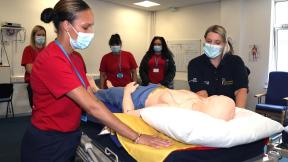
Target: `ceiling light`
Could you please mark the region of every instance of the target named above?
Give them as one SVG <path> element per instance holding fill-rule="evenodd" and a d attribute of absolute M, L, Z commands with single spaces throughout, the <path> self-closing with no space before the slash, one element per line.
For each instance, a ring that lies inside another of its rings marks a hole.
<path fill-rule="evenodd" d="M 144 7 L 151 7 L 160 5 L 160 4 L 146 0 L 145 1 L 134 3 L 134 5 L 136 5 Z"/>

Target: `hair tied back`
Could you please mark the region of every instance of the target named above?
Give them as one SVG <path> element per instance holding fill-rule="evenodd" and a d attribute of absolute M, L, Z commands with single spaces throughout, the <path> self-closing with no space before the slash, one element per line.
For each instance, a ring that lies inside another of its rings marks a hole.
<path fill-rule="evenodd" d="M 52 8 L 47 8 L 43 10 L 41 14 L 41 20 L 46 23 L 50 23 L 54 18 L 55 16 L 54 9 Z"/>

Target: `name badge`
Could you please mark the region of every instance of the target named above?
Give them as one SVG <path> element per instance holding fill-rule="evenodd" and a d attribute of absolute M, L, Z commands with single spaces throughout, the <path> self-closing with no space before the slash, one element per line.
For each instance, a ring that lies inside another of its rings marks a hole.
<path fill-rule="evenodd" d="M 117 75 L 117 79 L 118 77 L 119 79 L 123 78 L 123 73 L 117 73 L 116 77 Z"/>
<path fill-rule="evenodd" d="M 154 68 L 153 71 L 154 73 L 158 73 L 159 72 L 159 68 Z"/>
<path fill-rule="evenodd" d="M 223 87 L 224 86 L 233 85 L 234 81 L 233 83 L 233 80 L 229 81 L 225 80 L 227 81 L 222 82 Z"/>

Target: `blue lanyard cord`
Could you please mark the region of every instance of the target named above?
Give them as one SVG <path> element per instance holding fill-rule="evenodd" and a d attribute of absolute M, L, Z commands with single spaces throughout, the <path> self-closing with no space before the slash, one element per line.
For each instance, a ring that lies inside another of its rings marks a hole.
<path fill-rule="evenodd" d="M 71 65 L 76 73 L 82 84 L 85 88 L 86 90 L 86 85 L 84 81 L 79 72 L 71 60 L 67 52 L 57 39 L 56 38 L 55 42 L 60 48 L 66 57 L 69 61 Z M 82 112 L 81 119 L 82 121 L 87 122 L 88 118 L 86 114 L 87 113 Z"/>
<path fill-rule="evenodd" d="M 85 88 L 86 90 L 87 87 L 84 81 L 79 72 L 71 60 L 67 52 L 57 39 L 56 38 L 55 42 L 60 48 L 66 57 L 69 61 L 70 63 L 77 75 L 82 84 Z"/>

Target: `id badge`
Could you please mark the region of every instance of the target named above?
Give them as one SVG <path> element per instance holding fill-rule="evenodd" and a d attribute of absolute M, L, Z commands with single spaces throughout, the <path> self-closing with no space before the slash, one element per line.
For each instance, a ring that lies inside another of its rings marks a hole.
<path fill-rule="evenodd" d="M 117 73 L 117 78 L 121 79 L 122 77 L 123 79 L 123 73 Z"/>
<path fill-rule="evenodd" d="M 153 71 L 154 73 L 158 73 L 159 72 L 159 68 L 154 68 Z"/>

